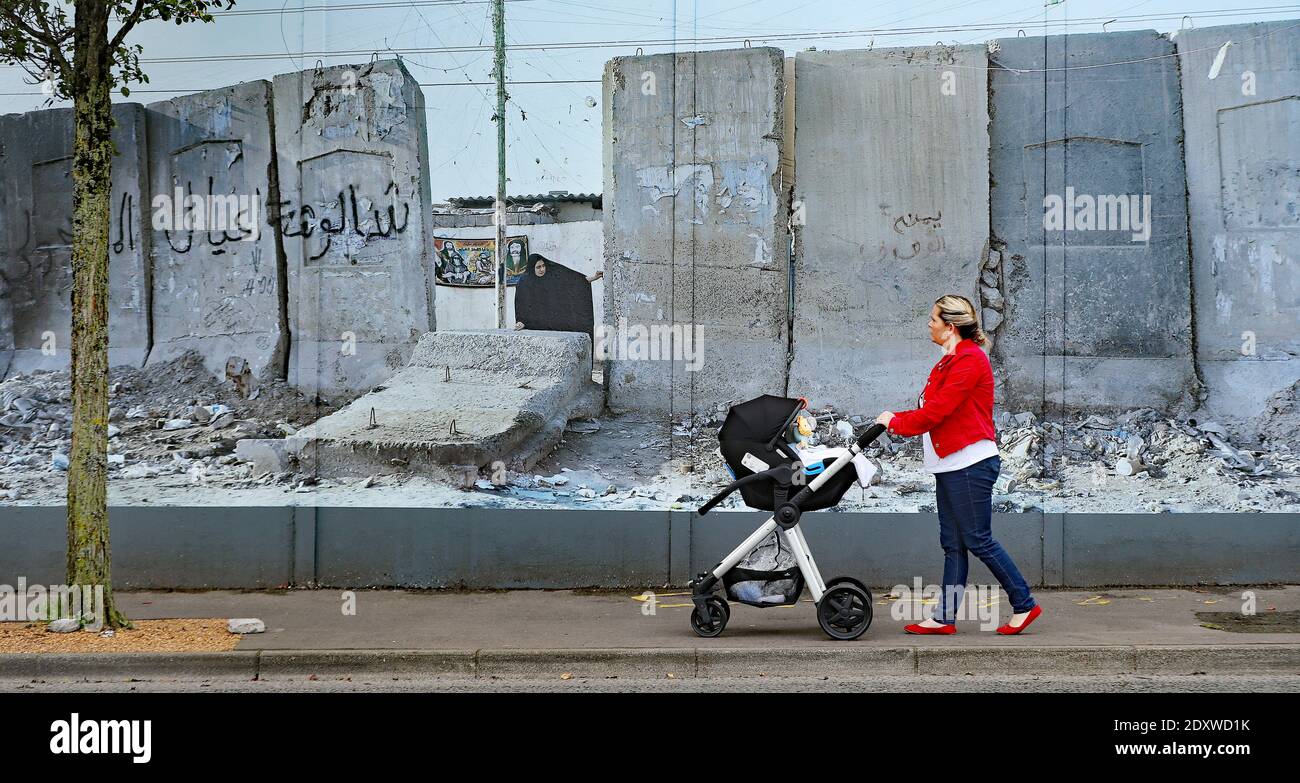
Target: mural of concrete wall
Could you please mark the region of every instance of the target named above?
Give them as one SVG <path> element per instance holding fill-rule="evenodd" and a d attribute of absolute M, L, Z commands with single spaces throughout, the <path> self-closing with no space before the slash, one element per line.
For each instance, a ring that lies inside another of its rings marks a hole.
<path fill-rule="evenodd" d="M 294 339 L 290 359 L 290 382 L 308 390 L 362 389 L 377 383 L 405 364 L 419 336 L 434 327 L 433 289 L 429 280 L 429 190 L 424 98 L 417 83 L 397 60 L 288 73 L 274 78 L 275 127 L 281 197 L 280 218 L 290 287 L 289 322 Z"/>
<path fill-rule="evenodd" d="M 244 358 L 255 377 L 268 371 L 283 376 L 289 338 L 282 322 L 284 282 L 277 251 L 278 237 L 267 220 L 267 206 L 274 198 L 270 82 L 255 81 L 148 105 L 153 223 L 152 244 L 154 343 L 149 362 L 167 361 L 187 349 L 200 349 L 210 370 L 221 376 L 228 357 Z M 197 197 L 190 205 L 200 207 L 186 223 L 185 200 Z"/>
<path fill-rule="evenodd" d="M 0 321 L 10 324 L 2 348 L 11 354 L 6 368 L 11 372 L 66 368 L 70 362 L 73 185 L 71 175 L 73 140 L 72 109 L 55 109 L 0 116 L 0 247 L 1 296 L 7 293 L 7 306 L 0 303 Z M 149 350 L 149 289 L 147 219 L 147 185 L 141 173 L 146 171 L 147 132 L 143 107 L 132 102 L 113 106 L 115 125 L 113 137 L 118 153 L 113 162 L 109 243 L 109 288 L 110 364 L 142 366 Z"/>
<path fill-rule="evenodd" d="M 869 51 L 801 52 L 795 57 L 796 157 L 800 171 L 795 187 L 797 221 L 794 302 L 794 352 L 788 394 L 807 397 L 816 407 L 829 402 L 842 410 L 866 413 L 915 407 L 916 395 L 937 355 L 926 326 L 930 307 L 941 294 L 958 293 L 975 300 L 983 250 L 988 238 L 988 127 L 985 46 L 904 48 Z"/>
<path fill-rule="evenodd" d="M 1192 363 L 1191 296 L 1178 70 L 1172 42 L 1152 31 L 999 39 L 990 57 L 991 223 L 1002 257 L 994 296 L 1005 302 L 1005 320 L 997 331 L 996 363 L 1004 372 L 1002 403 L 1014 409 L 1072 407 L 1127 409 L 1142 406 L 1168 408 L 1192 406 L 1197 384 Z"/>
<path fill-rule="evenodd" d="M 607 63 L 604 76 L 604 252 L 606 272 L 604 319 L 611 343 L 645 347 L 646 351 L 616 349 L 605 365 L 608 403 L 612 408 L 674 413 L 712 409 L 719 403 L 784 391 L 787 275 L 786 188 L 780 165 L 784 142 L 782 52 L 777 48 L 748 49 L 617 58 Z"/>
<path fill-rule="evenodd" d="M 426 279 L 429 196 L 423 99 L 417 84 L 396 60 L 292 74 L 180 97 L 149 105 L 116 105 L 118 157 L 114 161 L 110 272 L 111 363 L 138 365 L 170 359 L 184 350 L 198 348 L 213 372 L 221 375 L 230 357 L 242 358 L 254 374 L 291 375 L 304 389 L 364 390 L 404 363 L 418 335 L 433 328 L 433 290 Z M 1 211 L 0 362 L 9 372 L 67 365 L 70 327 L 71 111 L 63 109 L 0 117 Z"/>
<path fill-rule="evenodd" d="M 1300 232 L 1300 31 L 1294 20 L 1183 31 L 1175 39 L 1180 54 L 1187 176 L 1195 287 L 1197 358 L 1209 391 L 1204 407 L 1214 416 L 1241 416 L 1259 411 L 1270 393 L 1292 384 L 1300 375 Z M 1231 41 L 1221 60 L 1219 50 Z"/>
<path fill-rule="evenodd" d="M 594 220 L 574 222 L 522 225 L 510 225 L 509 235 L 527 235 L 529 253 L 537 253 L 585 274 L 590 274 L 603 269 L 602 240 L 602 222 Z M 440 330 L 470 330 L 495 328 L 495 291 L 491 288 L 478 288 L 439 286 L 436 301 L 437 322 Z M 494 236 L 492 227 L 435 228 L 434 233 L 439 236 L 474 238 L 486 238 Z M 599 279 L 591 283 L 595 323 L 603 323 L 604 279 Z M 514 304 L 515 285 L 507 288 L 507 324 L 514 324 Z"/>

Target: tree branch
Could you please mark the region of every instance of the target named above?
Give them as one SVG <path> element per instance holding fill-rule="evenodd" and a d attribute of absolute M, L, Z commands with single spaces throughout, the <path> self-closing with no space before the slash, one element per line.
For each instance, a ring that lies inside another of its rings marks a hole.
<path fill-rule="evenodd" d="M 0 15 L 16 27 L 23 31 L 39 43 L 50 49 L 58 48 L 56 40 L 46 29 L 45 34 L 28 25 L 18 13 L 5 6 L 0 6 Z M 38 20 L 41 15 L 37 14 Z"/>
<path fill-rule="evenodd" d="M 40 28 L 40 32 L 26 24 L 16 13 L 6 9 L 0 12 L 10 19 L 16 26 L 23 30 L 36 41 L 46 47 L 48 57 L 58 66 L 65 76 L 72 70 L 62 51 L 62 44 L 74 33 L 71 28 L 64 29 L 60 34 L 56 35 L 47 24 L 45 17 L 39 10 L 34 9 L 34 16 Z"/>
<path fill-rule="evenodd" d="M 144 10 L 145 4 L 145 0 L 135 0 L 135 7 L 122 23 L 119 29 L 112 39 L 109 44 L 110 51 L 115 51 L 122 43 L 127 35 L 140 20 Z"/>

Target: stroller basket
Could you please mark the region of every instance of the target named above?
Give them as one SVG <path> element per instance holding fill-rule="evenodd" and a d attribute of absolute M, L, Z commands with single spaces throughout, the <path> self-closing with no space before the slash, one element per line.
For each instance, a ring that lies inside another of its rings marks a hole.
<path fill-rule="evenodd" d="M 736 566 L 723 574 L 723 582 L 728 595 L 732 600 L 755 606 L 791 605 L 797 602 L 804 588 L 804 576 L 795 563 L 794 555 L 787 547 L 783 546 L 778 535 L 773 533 L 757 546 Z"/>
<path fill-rule="evenodd" d="M 796 567 L 778 571 L 763 571 L 736 567 L 724 573 L 723 580 L 729 598 L 738 602 L 760 607 L 782 605 L 793 605 L 797 602 L 804 589 L 804 578 L 800 570 Z"/>

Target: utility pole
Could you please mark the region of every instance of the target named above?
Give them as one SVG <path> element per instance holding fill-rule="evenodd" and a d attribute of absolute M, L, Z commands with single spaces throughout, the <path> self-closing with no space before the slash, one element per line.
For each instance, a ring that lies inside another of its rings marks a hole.
<path fill-rule="evenodd" d="M 505 21 L 504 0 L 493 0 L 493 21 L 495 36 L 494 70 L 496 79 L 497 105 L 496 111 L 498 150 L 498 177 L 494 216 L 494 223 L 496 231 L 495 252 L 496 265 L 495 276 L 496 314 L 496 329 L 513 328 L 506 325 L 506 184 L 506 110 L 507 94 L 505 88 Z"/>

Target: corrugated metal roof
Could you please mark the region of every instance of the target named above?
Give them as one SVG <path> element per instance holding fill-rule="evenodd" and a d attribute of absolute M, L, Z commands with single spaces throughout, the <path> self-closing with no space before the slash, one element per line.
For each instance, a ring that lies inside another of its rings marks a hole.
<path fill-rule="evenodd" d="M 602 208 L 602 194 L 597 193 L 587 194 L 582 193 L 571 194 L 566 191 L 554 191 L 544 194 L 507 195 L 507 205 L 526 206 L 538 203 L 590 203 L 596 208 Z M 492 207 L 495 203 L 495 196 L 450 197 L 447 202 L 460 207 Z"/>

